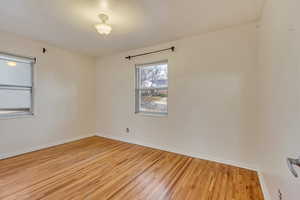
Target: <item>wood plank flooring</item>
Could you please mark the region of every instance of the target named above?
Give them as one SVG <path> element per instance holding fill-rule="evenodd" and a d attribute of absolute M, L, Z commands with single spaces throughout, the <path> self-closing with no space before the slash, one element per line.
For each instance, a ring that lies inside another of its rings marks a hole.
<path fill-rule="evenodd" d="M 213 162 L 193 158 L 168 152 L 99 137 L 91 137 L 85 139 L 3 160 L 0 160 L 0 199 L 11 200 L 34 200 L 38 199 L 65 200 L 73 199 L 78 200 L 193 200 L 264 200 L 256 172 Z"/>

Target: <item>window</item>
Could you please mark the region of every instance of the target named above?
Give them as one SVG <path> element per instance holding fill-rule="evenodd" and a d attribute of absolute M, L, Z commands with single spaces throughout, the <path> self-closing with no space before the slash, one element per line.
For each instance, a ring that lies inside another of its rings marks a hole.
<path fill-rule="evenodd" d="M 33 115 L 33 66 L 36 60 L 32 58 L 28 58 L 1 53 L 0 54 L 0 118 L 9 117 L 23 115 Z"/>
<path fill-rule="evenodd" d="M 149 64 L 136 65 L 136 113 L 154 114 L 161 115 L 167 115 L 168 111 L 168 61 L 163 61 L 165 62 L 160 62 Z"/>

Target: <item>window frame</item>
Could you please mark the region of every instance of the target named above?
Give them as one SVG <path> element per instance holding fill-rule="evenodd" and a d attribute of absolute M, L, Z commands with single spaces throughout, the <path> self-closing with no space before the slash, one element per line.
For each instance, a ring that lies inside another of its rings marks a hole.
<path fill-rule="evenodd" d="M 163 90 L 167 90 L 167 95 L 168 93 L 169 95 L 169 63 L 168 60 L 163 60 L 159 61 L 153 62 L 139 64 L 135 64 L 135 114 L 139 115 L 150 116 L 154 116 L 161 117 L 168 116 L 169 110 L 168 102 L 169 96 L 167 98 L 167 111 L 165 112 L 152 112 L 142 111 L 140 110 L 141 100 L 141 91 L 158 90 L 158 91 Z M 154 65 L 158 65 L 159 64 L 167 64 L 168 74 L 168 83 L 167 87 L 163 87 L 157 88 L 156 87 L 152 88 L 140 88 L 140 78 L 139 71 L 140 73 L 140 68 Z"/>
<path fill-rule="evenodd" d="M 20 117 L 29 116 L 34 116 L 34 108 L 35 84 L 34 80 L 35 78 L 35 69 L 34 67 L 36 63 L 37 59 L 34 57 L 27 57 L 8 53 L 0 52 L 0 60 L 16 62 L 17 63 L 23 63 L 30 64 L 31 78 L 31 86 L 27 86 L 8 84 L 0 84 L 0 91 L 1 89 L 18 90 L 23 90 L 30 91 L 30 106 L 29 111 L 20 111 L 23 109 L 21 108 L 16 108 L 6 109 L 8 110 L 14 110 L 19 111 L 21 112 L 8 113 L 0 113 L 0 119 L 8 119 Z M 5 109 L 1 109 L 4 110 L 6 110 Z"/>

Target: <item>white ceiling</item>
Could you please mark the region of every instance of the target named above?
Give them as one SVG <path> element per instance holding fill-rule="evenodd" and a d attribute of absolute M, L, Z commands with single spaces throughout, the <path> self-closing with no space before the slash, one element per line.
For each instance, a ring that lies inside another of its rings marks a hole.
<path fill-rule="evenodd" d="M 0 30 L 6 31 L 38 40 L 45 41 L 51 44 L 95 56 L 101 56 L 121 51 L 148 46 L 181 38 L 220 28 L 249 22 L 257 19 L 259 16 L 263 0 L 1 0 L 0 13 Z M 112 35 L 107 36 L 98 35 L 94 29 L 93 25 L 99 22 L 97 15 L 103 12 L 110 16 L 109 22 L 113 27 Z"/>

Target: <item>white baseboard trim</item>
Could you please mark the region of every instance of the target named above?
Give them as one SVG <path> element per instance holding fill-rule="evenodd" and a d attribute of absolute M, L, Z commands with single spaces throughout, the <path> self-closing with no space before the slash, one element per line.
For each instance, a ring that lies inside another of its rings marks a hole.
<path fill-rule="evenodd" d="M 175 149 L 164 147 L 166 146 L 162 146 L 153 144 L 147 144 L 143 142 L 138 142 L 131 140 L 127 138 L 122 138 L 111 135 L 96 133 L 96 135 L 102 137 L 115 140 L 121 141 L 133 144 L 135 144 L 148 147 L 162 150 L 175 153 L 192 157 L 211 161 L 225 164 L 238 167 L 255 171 L 259 170 L 258 169 L 256 166 L 248 165 L 244 163 L 237 162 L 229 160 L 226 160 L 205 155 L 200 155 L 198 154 L 196 155 L 192 153 L 188 152 L 182 152 Z"/>
<path fill-rule="evenodd" d="M 40 150 L 51 147 L 67 143 L 82 139 L 94 136 L 97 135 L 94 133 L 92 134 L 90 134 L 82 136 L 71 138 L 65 139 L 61 141 L 46 144 L 37 146 L 24 149 L 9 153 L 0 154 L 0 160 L 20 155 L 27 153 L 33 152 L 39 150 Z"/>
<path fill-rule="evenodd" d="M 266 183 L 263 175 L 259 170 L 258 175 L 261 186 L 264 196 L 265 200 L 271 200 L 271 197 L 266 185 Z"/>

